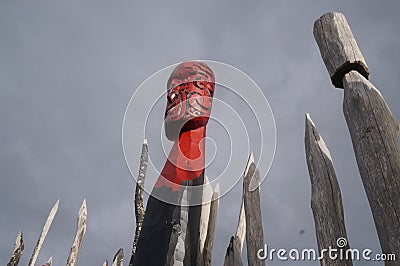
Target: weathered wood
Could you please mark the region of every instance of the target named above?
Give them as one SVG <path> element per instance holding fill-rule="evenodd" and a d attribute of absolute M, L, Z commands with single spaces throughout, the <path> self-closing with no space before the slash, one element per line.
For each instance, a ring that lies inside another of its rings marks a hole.
<path fill-rule="evenodd" d="M 17 266 L 23 253 L 24 248 L 23 235 L 22 230 L 20 230 L 16 238 L 14 247 L 13 252 L 7 266 Z"/>
<path fill-rule="evenodd" d="M 180 223 L 181 219 L 181 203 L 183 192 L 183 187 L 199 186 L 203 184 L 204 180 L 204 169 L 200 176 L 193 180 L 188 180 L 183 182 L 179 190 L 175 191 L 165 186 L 159 187 L 154 187 L 152 192 L 147 202 L 145 216 L 142 229 L 138 243 L 136 253 L 134 260 L 134 265 L 165 265 L 171 261 L 171 255 L 176 254 L 171 250 L 175 250 L 177 238 L 177 232 L 181 227 Z M 185 256 L 184 261 L 184 265 L 195 265 L 197 261 L 197 254 L 198 248 L 200 227 L 201 205 L 191 205 L 189 208 L 189 214 L 184 251 Z M 189 190 L 191 194 L 191 198 L 201 199 L 202 190 Z M 168 197 L 169 203 L 159 199 L 161 197 Z M 193 197 L 193 192 L 196 195 Z M 156 256 L 153 254 L 159 254 Z"/>
<path fill-rule="evenodd" d="M 108 260 L 105 260 L 103 264 L 103 266 L 108 266 Z"/>
<path fill-rule="evenodd" d="M 121 247 L 117 252 L 114 257 L 112 266 L 123 266 L 123 262 L 124 256 L 123 250 Z"/>
<path fill-rule="evenodd" d="M 224 266 L 230 266 L 243 265 L 242 259 L 241 257 L 244 241 L 246 234 L 246 220 L 244 204 L 244 198 L 242 195 L 242 202 L 239 216 L 238 223 L 235 236 L 232 236 L 229 243 L 226 253 L 224 262 Z"/>
<path fill-rule="evenodd" d="M 59 198 L 53 206 L 47 218 L 42 230 L 41 234 L 33 251 L 33 253 L 28 264 L 30 266 L 34 266 L 41 248 L 49 230 L 56 214 L 58 210 L 59 202 Z"/>
<path fill-rule="evenodd" d="M 260 175 L 254 161 L 252 153 L 249 158 L 244 176 L 243 183 L 243 190 L 244 202 L 246 221 L 246 237 L 247 253 L 248 265 L 265 265 L 265 262 L 261 260 L 257 257 L 257 251 L 264 247 L 263 231 L 262 222 L 262 218 L 260 202 L 260 192 L 259 188 L 260 180 Z"/>
<path fill-rule="evenodd" d="M 44 266 L 52 266 L 52 258 L 51 256 Z"/>
<path fill-rule="evenodd" d="M 134 258 L 136 252 L 137 244 L 140 234 L 145 214 L 145 210 L 144 206 L 143 199 L 144 184 L 146 176 L 148 161 L 148 148 L 147 139 L 144 139 L 142 146 L 142 148 L 140 160 L 140 164 L 139 173 L 136 185 L 135 194 L 135 201 L 134 199 L 135 208 L 136 226 L 135 233 L 132 250 L 131 258 L 128 266 L 133 266 Z"/>
<path fill-rule="evenodd" d="M 188 250 L 187 245 L 191 243 L 186 239 L 190 236 L 188 234 L 189 212 L 189 207 L 191 196 L 191 187 L 181 187 L 182 192 L 181 201 L 180 205 L 181 205 L 180 209 L 176 208 L 174 216 L 180 221 L 173 224 L 167 258 L 168 258 L 166 265 L 170 266 L 179 265 L 184 265 L 185 256 L 185 252 Z"/>
<path fill-rule="evenodd" d="M 232 236 L 230 240 L 230 242 L 226 252 L 226 254 L 224 262 L 224 266 L 242 266 L 243 264 L 241 257 L 240 245 L 240 241 L 238 238 L 238 236 Z"/>
<path fill-rule="evenodd" d="M 244 198 L 242 198 L 242 202 L 240 210 L 239 218 L 237 228 L 235 237 L 237 237 L 237 241 L 239 245 L 239 250 L 241 254 L 243 248 L 245 236 L 246 236 L 246 220 L 244 204 Z"/>
<path fill-rule="evenodd" d="M 214 190 L 212 197 L 210 208 L 209 219 L 209 223 L 207 231 L 207 235 L 205 240 L 203 252 L 203 265 L 207 266 L 211 265 L 212 253 L 213 246 L 215 237 L 215 231 L 218 211 L 219 203 L 220 189 L 219 184 L 217 184 Z"/>
<path fill-rule="evenodd" d="M 323 60 L 331 78 L 333 85 L 338 88 L 343 88 L 343 76 L 352 70 L 356 70 L 365 77 L 368 78 L 370 73 L 364 58 L 360 50 L 344 15 L 340 13 L 326 13 L 314 22 L 314 36 L 319 48 Z"/>
<path fill-rule="evenodd" d="M 212 187 L 209 182 L 209 180 L 207 176 L 205 176 L 203 189 L 202 202 L 202 206 L 200 220 L 200 231 L 199 242 L 197 260 L 197 265 L 204 265 L 203 259 L 203 255 L 204 245 L 206 239 L 209 221 L 210 209 L 210 204 L 213 192 Z"/>
<path fill-rule="evenodd" d="M 87 215 L 86 199 L 84 199 L 80 209 L 79 211 L 77 223 L 77 229 L 74 241 L 71 248 L 67 262 L 67 266 L 71 266 L 76 265 L 78 256 L 80 251 L 80 250 L 84 237 L 86 231 Z"/>
<path fill-rule="evenodd" d="M 390 254 L 396 254 L 396 258 L 400 258 L 400 147 L 398 138 L 399 124 L 392 114 L 381 94 L 371 83 L 356 71 L 352 71 L 344 76 L 344 95 L 343 110 L 351 137 L 361 178 L 367 195 L 374 219 L 380 242 L 383 253 Z M 385 265 L 395 265 L 397 263 L 387 261 Z"/>
<path fill-rule="evenodd" d="M 331 247 L 336 248 L 338 239 L 343 238 L 348 239 L 346 233 L 343 208 L 340 188 L 336 176 L 331 155 L 324 141 L 317 131 L 315 126 L 309 115 L 310 114 L 306 114 L 305 131 L 305 147 L 307 162 L 311 183 L 312 192 L 311 199 L 311 207 L 313 212 L 317 239 L 319 251 Z M 320 261 L 322 265 L 352 265 L 352 261 L 337 259 L 332 261 L 327 255 Z M 342 248 L 345 253 L 350 246 L 346 245 Z"/>

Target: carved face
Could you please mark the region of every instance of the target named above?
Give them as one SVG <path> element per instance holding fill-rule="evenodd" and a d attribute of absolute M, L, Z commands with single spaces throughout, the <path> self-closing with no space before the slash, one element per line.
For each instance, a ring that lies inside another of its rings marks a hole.
<path fill-rule="evenodd" d="M 179 64 L 173 71 L 168 81 L 167 88 L 167 105 L 165 115 L 165 129 L 167 138 L 172 140 L 176 139 L 180 132 L 196 129 L 207 124 L 210 115 L 215 84 L 214 72 L 203 62 L 192 61 Z"/>

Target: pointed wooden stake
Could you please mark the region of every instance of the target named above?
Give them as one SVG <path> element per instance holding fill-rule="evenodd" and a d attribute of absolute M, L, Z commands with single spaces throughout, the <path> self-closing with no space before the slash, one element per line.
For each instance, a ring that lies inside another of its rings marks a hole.
<path fill-rule="evenodd" d="M 60 199 L 58 199 L 52 208 L 48 217 L 43 227 L 41 234 L 33 251 L 33 253 L 28 264 L 28 266 L 34 266 L 41 248 L 49 230 L 56 214 L 57 213 Z"/>
<path fill-rule="evenodd" d="M 212 196 L 213 192 L 212 187 L 209 182 L 209 180 L 207 176 L 205 176 L 204 183 L 202 198 L 202 205 L 200 221 L 200 233 L 198 250 L 197 259 L 197 265 L 204 265 L 203 260 L 203 253 L 205 241 L 206 239 L 209 222 L 210 208 Z"/>
<path fill-rule="evenodd" d="M 124 255 L 123 250 L 121 247 L 117 252 L 114 257 L 112 266 L 123 266 L 123 261 Z"/>
<path fill-rule="evenodd" d="M 330 153 L 322 137 L 319 135 L 313 122 L 308 114 L 306 114 L 305 133 L 305 146 L 307 162 L 312 187 L 311 206 L 313 212 L 318 245 L 319 251 L 330 247 L 337 248 L 337 243 L 338 239 L 343 238 L 347 240 L 341 194 Z M 326 255 L 321 261 L 321 265 L 333 266 L 336 265 L 352 265 L 352 261 L 339 259 L 332 260 Z M 349 245 L 342 247 L 344 253 L 348 250 Z"/>
<path fill-rule="evenodd" d="M 76 265 L 77 261 L 77 258 L 82 244 L 86 230 L 87 214 L 86 199 L 84 199 L 78 215 L 77 228 L 76 235 L 72 246 L 70 252 L 67 262 L 67 266 L 72 266 Z"/>
<path fill-rule="evenodd" d="M 246 234 L 246 220 L 244 204 L 244 199 L 242 199 L 242 201 L 239 218 L 238 224 L 235 237 L 237 238 L 237 241 L 239 245 L 239 250 L 241 254 L 243 248 L 245 236 Z"/>
<path fill-rule="evenodd" d="M 22 230 L 20 230 L 15 241 L 14 249 L 11 257 L 7 265 L 8 266 L 16 266 L 18 265 L 24 249 L 24 245 L 23 238 Z"/>
<path fill-rule="evenodd" d="M 232 236 L 229 243 L 226 253 L 224 262 L 224 266 L 239 266 L 243 265 L 242 258 L 241 258 L 244 241 L 246 234 L 246 217 L 244 203 L 244 192 L 243 194 L 238 223 L 235 236 Z M 252 152 L 251 152 L 245 169 L 244 176 L 246 176 L 249 170 L 250 164 L 254 162 L 254 158 Z"/>
<path fill-rule="evenodd" d="M 52 258 L 51 256 L 44 266 L 52 266 Z"/>
<path fill-rule="evenodd" d="M 147 139 L 144 139 L 142 146 L 140 161 L 139 175 L 137 180 L 135 192 L 135 208 L 136 226 L 134 239 L 133 243 L 132 252 L 129 264 L 129 266 L 133 266 L 134 257 L 136 252 L 137 245 L 142 227 L 145 214 L 145 210 L 144 206 L 143 199 L 144 184 L 146 176 L 148 161 L 148 148 Z"/>
<path fill-rule="evenodd" d="M 246 235 L 247 251 L 248 265 L 265 265 L 265 262 L 261 260 L 257 257 L 257 251 L 264 247 L 263 229 L 262 222 L 262 218 L 260 202 L 260 175 L 256 167 L 252 153 L 249 158 L 244 177 L 243 182 L 243 190 L 244 202 L 246 221 Z"/>
<path fill-rule="evenodd" d="M 206 239 L 205 240 L 203 254 L 203 261 L 204 265 L 208 266 L 211 265 L 212 251 L 215 235 L 215 230 L 217 218 L 219 203 L 220 189 L 219 184 L 217 184 L 214 190 L 210 207 L 209 222 Z"/>
<path fill-rule="evenodd" d="M 226 254 L 224 262 L 224 266 L 242 266 L 243 264 L 241 257 L 240 245 L 239 241 L 238 236 L 232 236 L 230 240 L 230 242 L 226 252 Z"/>
<path fill-rule="evenodd" d="M 108 266 L 108 260 L 105 260 L 103 264 L 103 266 Z"/>

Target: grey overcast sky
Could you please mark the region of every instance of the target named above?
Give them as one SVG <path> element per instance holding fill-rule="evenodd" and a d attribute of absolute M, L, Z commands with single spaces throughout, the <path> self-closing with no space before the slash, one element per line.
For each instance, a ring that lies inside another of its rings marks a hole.
<path fill-rule="evenodd" d="M 342 192 L 349 242 L 353 248 L 368 248 L 380 253 L 377 235 L 357 168 L 349 135 L 342 112 L 343 91 L 333 89 L 312 34 L 313 22 L 327 11 L 339 11 L 345 14 L 371 71 L 371 80 L 382 93 L 396 117 L 400 118 L 399 95 L 400 30 L 399 1 L 347 1 L 241 1 L 160 1 L 156 3 L 132 1 L 55 1 L 1 0 L 0 5 L 0 175 L 0 265 L 6 265 L 19 229 L 24 232 L 25 250 L 21 265 L 27 264 L 45 219 L 53 203 L 60 197 L 60 208 L 36 264 L 45 262 L 51 255 L 55 266 L 65 264 L 75 234 L 77 214 L 83 198 L 87 198 L 88 224 L 86 235 L 78 261 L 78 265 L 101 265 L 105 259 L 111 260 L 118 248 L 122 247 L 129 258 L 134 229 L 133 198 L 134 183 L 124 161 L 121 142 L 122 121 L 126 106 L 135 89 L 150 75 L 162 68 L 177 62 L 200 58 L 221 61 L 239 68 L 251 76 L 259 85 L 268 99 L 275 117 L 277 130 L 277 146 L 275 159 L 266 181 L 262 185 L 262 207 L 265 241 L 273 248 L 317 248 L 310 202 L 310 184 L 304 153 L 304 112 L 310 113 L 332 154 Z M 214 265 L 221 265 L 230 236 L 234 233 L 240 204 L 241 185 L 221 199 L 213 257 Z M 295 265 L 318 265 L 317 262 L 291 262 Z M 137 125 L 139 142 L 143 125 Z M 289 263 L 273 261 L 268 265 L 280 265 Z M 365 265 L 363 261 L 354 265 Z"/>

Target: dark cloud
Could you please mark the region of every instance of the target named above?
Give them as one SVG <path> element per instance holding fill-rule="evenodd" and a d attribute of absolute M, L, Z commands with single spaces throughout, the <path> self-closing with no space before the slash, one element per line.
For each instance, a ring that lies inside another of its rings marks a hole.
<path fill-rule="evenodd" d="M 342 191 L 348 233 L 352 247 L 368 247 L 379 252 L 379 245 L 366 197 L 360 179 L 341 108 L 343 92 L 332 87 L 312 35 L 313 21 L 327 11 L 341 11 L 346 15 L 371 70 L 371 79 L 382 92 L 396 117 L 400 117 L 398 75 L 400 52 L 398 2 L 356 1 L 292 1 L 240 3 L 204 1 L 195 3 L 177 2 L 138 4 L 132 1 L 109 2 L 105 1 L 1 1 L 0 6 L 0 137 L 2 145 L 0 153 L 0 264 L 4 265 L 8 259 L 18 230 L 23 228 L 26 248 L 21 264 L 27 263 L 48 212 L 57 198 L 61 198 L 60 208 L 39 258 L 40 264 L 52 256 L 55 265 L 65 263 L 75 233 L 77 212 L 84 197 L 88 201 L 88 229 L 79 260 L 79 265 L 100 265 L 107 257 L 110 261 L 120 246 L 129 254 L 134 231 L 133 198 L 134 183 L 125 165 L 121 145 L 121 127 L 125 108 L 133 91 L 148 76 L 163 67 L 180 61 L 198 58 L 217 60 L 234 65 L 250 75 L 260 86 L 268 98 L 276 120 L 278 141 L 275 160 L 268 177 L 262 186 L 262 209 L 264 220 L 265 240 L 273 247 L 297 248 L 316 247 L 313 219 L 310 207 L 310 185 L 303 148 L 304 113 L 309 111 L 332 153 Z M 213 258 L 216 265 L 221 266 L 230 235 L 234 233 L 240 205 L 241 190 L 240 185 L 221 199 Z M 140 124 L 137 138 L 142 137 Z"/>

